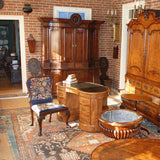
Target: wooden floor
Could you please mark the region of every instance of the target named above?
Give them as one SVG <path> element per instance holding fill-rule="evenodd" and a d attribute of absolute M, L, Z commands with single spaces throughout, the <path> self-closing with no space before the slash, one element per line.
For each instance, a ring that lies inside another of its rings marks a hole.
<path fill-rule="evenodd" d="M 1 67 L 0 69 L 0 98 L 3 97 L 8 96 L 6 97 L 11 96 L 19 95 L 23 94 L 22 91 L 22 84 L 20 83 L 11 83 L 11 79 L 8 77 L 10 77 Z"/>
<path fill-rule="evenodd" d="M 17 95 L 21 95 L 22 93 L 22 88 L 21 83 L 11 83 L 10 79 L 9 78 L 6 74 L 1 68 L 0 71 L 0 110 L 8 109 L 12 109 L 24 107 L 29 107 L 28 98 L 26 97 L 20 97 Z M 8 142 L 8 138 L 6 134 L 4 133 L 0 133 L 0 156 L 0 160 L 12 160 L 12 151 L 10 149 L 10 144 Z"/>

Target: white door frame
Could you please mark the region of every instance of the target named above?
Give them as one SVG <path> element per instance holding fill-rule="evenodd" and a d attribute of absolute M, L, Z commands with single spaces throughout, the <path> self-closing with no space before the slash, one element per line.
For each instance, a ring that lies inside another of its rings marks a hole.
<path fill-rule="evenodd" d="M 127 67 L 127 63 L 128 53 L 127 55 L 128 49 L 128 40 L 127 25 L 125 24 L 128 24 L 130 20 L 129 17 L 129 10 L 130 10 L 134 9 L 134 5 L 136 5 L 138 8 L 138 5 L 142 5 L 143 8 L 145 4 L 145 2 L 143 1 L 138 1 L 136 2 L 125 4 L 122 5 L 122 31 L 121 46 L 121 50 L 120 67 L 120 81 L 119 88 L 121 89 L 125 89 L 125 76 Z"/>
<path fill-rule="evenodd" d="M 24 16 L 20 16 L 4 15 L 0 15 L 0 20 L 18 20 L 19 22 L 19 31 L 20 45 L 21 61 L 21 69 L 22 85 L 22 89 L 23 93 L 27 93 L 27 88 L 26 83 L 27 79 L 26 68 L 26 61 L 25 48 L 24 27 Z"/>

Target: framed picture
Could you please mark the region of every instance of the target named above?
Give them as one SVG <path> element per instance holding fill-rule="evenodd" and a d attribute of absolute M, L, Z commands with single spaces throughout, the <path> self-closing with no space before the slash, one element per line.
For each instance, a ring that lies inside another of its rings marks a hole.
<path fill-rule="evenodd" d="M 114 42 L 120 42 L 121 38 L 121 24 L 119 23 L 115 23 L 113 26 L 114 30 L 113 34 L 113 38 Z"/>

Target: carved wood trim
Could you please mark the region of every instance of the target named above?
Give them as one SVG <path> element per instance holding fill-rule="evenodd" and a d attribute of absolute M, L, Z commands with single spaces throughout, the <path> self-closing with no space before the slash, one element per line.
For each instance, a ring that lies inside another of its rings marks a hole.
<path fill-rule="evenodd" d="M 155 18 L 155 12 L 150 12 L 149 10 L 148 14 L 149 14 L 148 18 L 146 18 L 146 13 L 144 13 L 144 12 L 137 15 L 137 19 L 133 19 L 128 23 L 130 24 L 127 24 L 129 28 L 133 26 L 134 25 L 136 25 L 143 24 L 144 28 L 149 28 L 150 25 L 154 23 L 160 23 L 160 18 L 156 18 L 155 20 L 154 16 Z"/>
<path fill-rule="evenodd" d="M 138 67 L 134 65 L 129 67 L 131 68 L 129 69 L 136 68 L 141 72 L 141 69 Z"/>

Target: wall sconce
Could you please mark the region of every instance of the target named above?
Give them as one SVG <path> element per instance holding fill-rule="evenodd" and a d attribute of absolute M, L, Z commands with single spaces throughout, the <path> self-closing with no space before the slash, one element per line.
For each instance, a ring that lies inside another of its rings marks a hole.
<path fill-rule="evenodd" d="M 114 0 L 112 0 L 112 5 L 111 3 L 112 7 L 112 8 L 107 10 L 107 21 L 110 26 L 114 26 L 112 25 L 117 22 L 117 9 L 113 7 L 116 6 L 114 4 Z"/>
<path fill-rule="evenodd" d="M 142 5 L 138 5 L 137 9 L 135 4 L 134 6 L 133 14 L 133 18 L 137 18 L 137 14 L 139 14 L 143 12 L 144 10 L 144 8 L 142 8 Z"/>
<path fill-rule="evenodd" d="M 34 53 L 35 51 L 35 46 L 36 42 L 32 34 L 31 33 L 27 39 L 30 53 Z"/>
<path fill-rule="evenodd" d="M 24 12 L 28 14 L 32 12 L 32 9 L 31 4 L 24 4 L 23 11 Z"/>
<path fill-rule="evenodd" d="M 139 14 L 145 11 L 146 7 L 144 6 L 143 8 L 142 4 L 142 1 L 135 1 L 134 9 L 129 11 L 129 18 L 133 19 L 137 18 L 137 14 Z M 136 3 L 137 2 L 140 4 L 136 5 Z"/>

